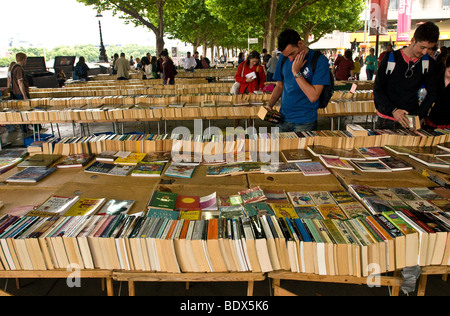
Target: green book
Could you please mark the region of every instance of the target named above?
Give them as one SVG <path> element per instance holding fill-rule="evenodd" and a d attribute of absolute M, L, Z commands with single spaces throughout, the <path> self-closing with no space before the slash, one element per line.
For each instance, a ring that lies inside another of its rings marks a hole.
<path fill-rule="evenodd" d="M 148 207 L 162 208 L 163 209 L 174 210 L 177 197 L 177 194 L 175 193 L 170 192 L 154 191 L 152 196 L 149 202 Z"/>

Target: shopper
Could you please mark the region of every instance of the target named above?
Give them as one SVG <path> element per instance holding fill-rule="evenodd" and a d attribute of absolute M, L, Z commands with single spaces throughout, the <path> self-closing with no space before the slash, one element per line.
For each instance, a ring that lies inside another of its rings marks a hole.
<path fill-rule="evenodd" d="M 393 51 L 393 46 L 390 42 L 389 44 L 388 42 L 386 50 L 381 53 L 378 58 L 378 64 L 379 64 L 386 54 Z"/>
<path fill-rule="evenodd" d="M 163 61 L 162 64 L 162 74 L 163 84 L 171 85 L 175 84 L 175 79 L 176 71 L 175 66 L 172 60 L 169 56 L 167 50 L 163 50 L 160 55 Z"/>
<path fill-rule="evenodd" d="M 425 125 L 432 128 L 438 128 L 443 129 L 450 128 L 450 56 L 449 54 L 444 62 L 445 67 L 445 71 L 439 74 L 438 81 L 438 94 L 435 103 L 431 109 L 429 114 L 425 121 Z"/>
<path fill-rule="evenodd" d="M 354 63 L 352 59 L 352 51 L 350 50 L 346 50 L 343 56 L 338 57 L 334 64 L 333 68 L 333 72 L 335 76 L 336 80 L 340 80 L 342 81 L 351 79 L 354 75 Z"/>
<path fill-rule="evenodd" d="M 142 70 L 144 74 L 143 75 L 143 79 L 153 79 L 153 71 L 151 61 L 145 56 L 141 58 Z"/>
<path fill-rule="evenodd" d="M 361 69 L 360 58 L 361 57 L 357 56 L 354 61 L 354 76 L 356 80 L 360 80 L 360 73 Z"/>
<path fill-rule="evenodd" d="M 83 56 L 80 56 L 78 61 L 74 69 L 75 74 L 79 81 L 88 81 L 88 73 L 90 69 L 88 65 L 86 64 L 85 59 Z"/>
<path fill-rule="evenodd" d="M 269 54 L 267 50 L 267 49 L 264 48 L 262 51 L 262 63 L 261 63 L 265 68 L 266 72 L 268 68 L 268 66 L 267 65 L 269 61 L 272 57 L 273 56 Z"/>
<path fill-rule="evenodd" d="M 426 22 L 418 27 L 415 32 L 410 45 L 386 55 L 380 64 L 374 85 L 374 100 L 376 108 L 378 112 L 378 128 L 395 128 L 395 121 L 405 128 L 408 128 L 408 121 L 405 115 L 417 115 L 422 119 L 426 117 L 428 111 L 435 100 L 437 95 L 437 73 L 436 62 L 427 53 L 429 48 L 432 48 L 437 42 L 439 38 L 439 29 L 433 22 Z M 419 105 L 418 95 L 419 91 L 423 85 L 426 90 L 426 95 Z"/>
<path fill-rule="evenodd" d="M 278 51 L 274 51 L 272 52 L 273 56 L 269 61 L 267 65 L 267 76 L 266 81 L 268 82 L 272 82 L 273 80 L 273 76 L 275 71 L 279 56 L 280 53 L 276 52 Z"/>
<path fill-rule="evenodd" d="M 115 65 L 115 69 L 117 72 L 117 79 L 120 80 L 129 80 L 130 63 L 125 57 L 125 53 L 121 53 L 120 56 L 120 58 L 116 61 Z"/>
<path fill-rule="evenodd" d="M 328 62 L 327 58 L 321 54 L 318 59 L 315 72 L 312 72 L 312 61 L 314 54 L 314 50 L 308 48 L 302 40 L 297 32 L 288 28 L 280 34 L 278 38 L 278 49 L 283 54 L 279 58 L 275 72 L 273 77 L 277 84 L 268 103 L 267 108 L 272 109 L 281 96 L 281 113 L 284 117 L 284 122 L 279 125 L 281 132 L 296 131 L 294 132 L 313 130 L 317 129 L 317 111 L 319 107 L 319 98 L 323 89 L 324 85 L 330 85 L 330 78 Z"/>
<path fill-rule="evenodd" d="M 203 69 L 203 66 L 199 57 L 199 54 L 196 50 L 194 53 L 194 57 L 196 64 L 195 69 Z"/>
<path fill-rule="evenodd" d="M 364 64 L 366 67 L 366 72 L 367 80 L 372 82 L 374 74 L 377 69 L 377 59 L 375 55 L 374 54 L 375 51 L 374 48 L 370 48 L 369 51 L 369 55 L 365 57 Z"/>
<path fill-rule="evenodd" d="M 241 63 L 238 67 L 235 77 L 236 82 L 240 84 L 239 94 L 250 93 L 257 91 L 261 91 L 264 87 L 266 79 L 264 68 L 260 63 L 260 54 L 256 51 L 252 51 L 248 56 L 245 62 Z"/>
<path fill-rule="evenodd" d="M 184 64 L 183 66 L 186 72 L 194 72 L 194 68 L 195 69 L 197 64 L 195 59 L 191 54 L 191 52 L 187 52 L 186 57 L 184 60 Z"/>

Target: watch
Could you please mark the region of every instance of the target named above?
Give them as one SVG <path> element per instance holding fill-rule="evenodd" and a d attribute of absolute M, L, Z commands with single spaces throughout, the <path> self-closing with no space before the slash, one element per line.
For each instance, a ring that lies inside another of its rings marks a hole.
<path fill-rule="evenodd" d="M 294 75 L 294 79 L 295 77 L 296 79 L 302 76 L 302 74 L 300 70 L 298 73 Z"/>

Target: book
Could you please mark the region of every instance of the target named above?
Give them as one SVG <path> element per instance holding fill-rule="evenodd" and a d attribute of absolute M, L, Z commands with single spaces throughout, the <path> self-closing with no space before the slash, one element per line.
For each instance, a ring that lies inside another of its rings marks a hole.
<path fill-rule="evenodd" d="M 151 207 L 163 209 L 174 210 L 177 198 L 178 193 L 168 192 L 158 191 L 154 191 L 152 195 L 148 204 L 148 207 Z"/>
<path fill-rule="evenodd" d="M 351 160 L 352 164 L 360 171 L 365 172 L 391 172 L 392 170 L 380 161 L 371 160 L 367 161 L 361 161 Z"/>
<path fill-rule="evenodd" d="M 117 176 L 127 176 L 133 171 L 134 167 L 135 166 L 127 165 L 114 165 L 114 167 L 107 173 L 108 175 Z"/>
<path fill-rule="evenodd" d="M 206 176 L 209 177 L 217 177 L 233 175 L 241 173 L 243 169 L 243 165 L 241 164 L 225 164 L 223 165 L 209 166 L 207 167 Z"/>
<path fill-rule="evenodd" d="M 408 127 L 411 129 L 416 130 L 421 128 L 420 120 L 419 116 L 415 115 L 411 115 L 405 114 L 405 118 L 407 119 L 408 123 Z"/>
<path fill-rule="evenodd" d="M 287 192 L 287 195 L 289 199 L 291 204 L 295 207 L 302 206 L 311 206 L 315 205 L 315 204 L 312 198 L 309 193 L 310 192 L 303 191 L 305 192 Z"/>
<path fill-rule="evenodd" d="M 37 217 L 40 212 L 46 213 L 50 213 L 54 215 L 57 214 L 63 214 L 72 206 L 79 200 L 79 196 L 66 196 L 52 195 L 43 203 L 39 207 L 32 212 L 37 215 L 32 215 Z"/>
<path fill-rule="evenodd" d="M 200 207 L 202 210 L 203 211 L 211 211 L 218 210 L 217 199 L 217 197 L 216 192 L 214 192 L 210 194 L 205 196 L 201 196 L 200 199 Z"/>
<path fill-rule="evenodd" d="M 264 193 L 266 197 L 266 203 L 281 203 L 285 204 L 289 203 L 288 197 L 287 196 L 285 190 L 273 190 L 263 189 Z"/>
<path fill-rule="evenodd" d="M 257 115 L 260 119 L 274 124 L 278 124 L 282 122 L 283 120 L 283 116 L 278 111 L 274 110 L 269 111 L 268 109 L 263 106 L 261 106 L 257 114 Z"/>
<path fill-rule="evenodd" d="M 285 218 L 285 217 L 293 219 L 299 218 L 299 217 L 293 206 L 289 204 L 269 204 L 269 205 L 273 210 L 274 212 L 276 217 L 278 217 Z"/>
<path fill-rule="evenodd" d="M 320 162 L 296 162 L 297 166 L 299 167 L 302 172 L 304 176 L 312 176 L 325 175 L 329 175 L 331 174 L 329 170 L 323 166 Z"/>
<path fill-rule="evenodd" d="M 103 162 L 114 162 L 115 159 L 117 159 L 116 153 L 118 152 L 116 151 L 104 151 L 97 155 L 96 157 L 96 161 Z"/>
<path fill-rule="evenodd" d="M 99 209 L 95 215 L 111 215 L 128 214 L 129 210 L 131 209 L 135 202 L 134 200 L 120 200 L 110 199 L 105 203 L 101 209 Z"/>
<path fill-rule="evenodd" d="M 131 176 L 140 177 L 160 177 L 164 169 L 166 163 L 164 162 L 148 162 L 140 161 L 135 167 L 131 173 Z"/>
<path fill-rule="evenodd" d="M 307 218 L 312 219 L 323 219 L 322 215 L 321 215 L 316 206 L 296 206 L 298 207 L 294 207 L 294 209 L 297 214 L 298 218 L 303 219 Z"/>
<path fill-rule="evenodd" d="M 85 216 L 89 215 L 94 214 L 101 208 L 106 201 L 106 199 L 104 198 L 80 198 L 73 206 L 64 213 L 64 216 Z"/>
<path fill-rule="evenodd" d="M 435 157 L 431 155 L 422 154 L 418 154 L 414 153 L 415 154 L 409 154 L 409 157 L 421 163 L 427 165 L 425 166 L 440 168 L 450 168 L 450 163 L 446 163 L 441 157 Z"/>
<path fill-rule="evenodd" d="M 403 201 L 407 202 L 409 201 L 422 200 L 422 198 L 420 197 L 409 189 L 410 188 L 390 188 L 391 191 L 395 194 Z"/>
<path fill-rule="evenodd" d="M 390 157 L 390 155 L 381 147 L 361 147 L 356 149 L 367 159 L 377 159 Z"/>
<path fill-rule="evenodd" d="M 97 161 L 95 161 L 95 162 L 85 169 L 84 172 L 90 173 L 101 174 L 107 174 L 116 166 L 112 163 L 108 163 Z"/>
<path fill-rule="evenodd" d="M 114 160 L 114 164 L 129 165 L 134 166 L 144 159 L 147 154 L 145 153 L 132 153 L 125 157 L 119 157 Z"/>
<path fill-rule="evenodd" d="M 358 136 L 368 136 L 368 130 L 364 129 L 361 125 L 355 124 L 347 124 L 346 126 L 346 130 L 355 137 Z"/>
<path fill-rule="evenodd" d="M 264 202 L 256 202 L 254 203 L 249 203 L 244 205 L 244 210 L 246 214 L 248 217 L 266 215 L 275 215 L 275 214 L 268 204 Z"/>
<path fill-rule="evenodd" d="M 350 164 L 350 163 L 343 159 L 339 158 L 335 158 L 327 157 L 320 155 L 319 157 L 320 159 L 327 168 L 334 168 L 344 170 L 354 170 L 354 169 Z"/>
<path fill-rule="evenodd" d="M 240 218 L 244 216 L 245 216 L 245 214 L 244 207 L 240 205 L 237 205 L 233 206 L 223 206 L 219 207 L 220 217 L 223 218 L 228 218 L 232 219 L 236 218 Z"/>
<path fill-rule="evenodd" d="M 329 191 L 330 194 L 333 198 L 337 204 L 345 203 L 356 202 L 355 198 L 347 191 L 341 190 L 343 191 L 338 190 L 336 191 Z"/>
<path fill-rule="evenodd" d="M 450 211 L 450 201 L 445 199 L 431 199 L 427 201 L 429 202 L 444 212 L 449 213 Z"/>
<path fill-rule="evenodd" d="M 179 210 L 179 219 L 182 220 L 200 220 L 202 215 L 202 210 L 200 209 L 186 209 L 182 210 Z"/>
<path fill-rule="evenodd" d="M 401 160 L 393 157 L 389 157 L 387 158 L 380 158 L 379 161 L 385 165 L 393 171 L 400 171 L 411 170 L 413 169 L 412 166 Z"/>
<path fill-rule="evenodd" d="M 307 149 L 313 156 L 317 157 L 324 156 L 322 157 L 333 158 L 339 158 L 339 156 L 333 148 L 320 145 L 316 145 L 312 146 L 308 146 Z"/>
<path fill-rule="evenodd" d="M 19 168 L 36 167 L 49 167 L 52 165 L 62 157 L 61 155 L 38 154 L 37 154 L 31 156 L 17 165 Z"/>
<path fill-rule="evenodd" d="M 394 210 L 390 204 L 386 201 L 380 198 L 376 197 L 365 197 L 367 198 L 363 198 L 363 202 L 371 212 L 373 214 L 378 214 L 380 213 L 394 211 Z"/>
<path fill-rule="evenodd" d="M 175 207 L 175 209 L 199 209 L 200 207 L 200 197 L 198 196 L 190 196 L 178 194 L 176 198 Z"/>
<path fill-rule="evenodd" d="M 266 196 L 264 195 L 264 191 L 258 186 L 246 190 L 240 191 L 237 193 L 241 196 L 243 203 L 244 204 L 258 202 L 266 200 Z"/>
<path fill-rule="evenodd" d="M 418 200 L 414 201 L 411 201 L 405 202 L 415 210 L 422 212 L 435 212 L 440 210 L 433 204 L 425 200 Z"/>
<path fill-rule="evenodd" d="M 315 205 L 330 204 L 336 204 L 335 201 L 328 191 L 311 191 L 313 192 L 309 192 Z"/>
<path fill-rule="evenodd" d="M 416 188 L 409 188 L 410 192 L 411 191 L 422 199 L 425 200 L 443 199 L 440 195 L 436 193 L 432 190 L 426 187 L 418 187 Z"/>
<path fill-rule="evenodd" d="M 358 202 L 349 202 L 347 203 L 343 203 L 339 204 L 339 206 L 348 218 L 357 218 L 369 216 L 372 215 Z"/>
<path fill-rule="evenodd" d="M 288 150 L 282 150 L 281 153 L 283 160 L 288 163 L 291 162 L 311 162 L 312 160 L 310 156 L 308 155 L 306 150 L 302 149 L 292 149 Z"/>
<path fill-rule="evenodd" d="M 343 211 L 341 210 L 337 204 L 325 204 L 317 206 L 317 209 L 324 219 L 334 219 L 343 220 L 347 219 L 347 217 Z"/>
<path fill-rule="evenodd" d="M 94 157 L 94 155 L 90 154 L 71 154 L 63 159 L 63 160 L 56 165 L 57 168 L 80 168 L 86 166 Z"/>
<path fill-rule="evenodd" d="M 161 151 L 157 152 L 153 152 L 147 153 L 147 155 L 140 161 L 143 162 L 169 162 L 171 159 L 171 152 L 169 151 Z"/>
<path fill-rule="evenodd" d="M 196 168 L 198 164 L 194 163 L 180 163 L 172 162 L 169 167 L 168 167 L 164 173 L 164 175 L 170 177 L 187 178 L 191 178 L 193 174 L 193 173 Z"/>
<path fill-rule="evenodd" d="M 376 196 L 375 192 L 371 189 L 371 187 L 365 185 L 361 185 L 349 184 L 348 187 L 349 192 L 359 199 L 362 199 L 366 197 L 374 197 Z"/>
<path fill-rule="evenodd" d="M 155 207 L 150 207 L 147 212 L 146 217 L 155 218 L 162 218 L 176 220 L 179 218 L 179 212 L 177 211 Z"/>
<path fill-rule="evenodd" d="M 261 171 L 266 174 L 286 174 L 301 173 L 301 171 L 297 165 L 296 163 L 292 162 L 290 163 L 276 163 L 265 165 L 262 166 Z"/>
<path fill-rule="evenodd" d="M 6 179 L 6 182 L 23 183 L 36 183 L 56 171 L 56 168 L 33 167 L 29 167 L 27 168 L 22 170 L 11 176 Z"/>

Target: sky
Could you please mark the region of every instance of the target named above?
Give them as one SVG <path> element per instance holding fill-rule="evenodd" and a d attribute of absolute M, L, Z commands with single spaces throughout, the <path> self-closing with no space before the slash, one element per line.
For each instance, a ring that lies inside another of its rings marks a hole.
<path fill-rule="evenodd" d="M 91 6 L 87 6 L 74 0 L 22 0 L 18 1 L 3 1 L 0 10 L 0 49 L 7 47 L 10 38 L 29 42 L 38 47 L 52 48 L 61 45 L 72 46 L 78 44 L 90 44 L 99 45 L 100 41 L 98 22 L 96 17 L 97 11 Z M 125 44 L 136 44 L 144 46 L 156 46 L 155 35 L 148 28 L 126 25 L 123 20 L 112 16 L 111 11 L 102 12 L 103 17 L 101 20 L 103 40 L 105 45 Z"/>

